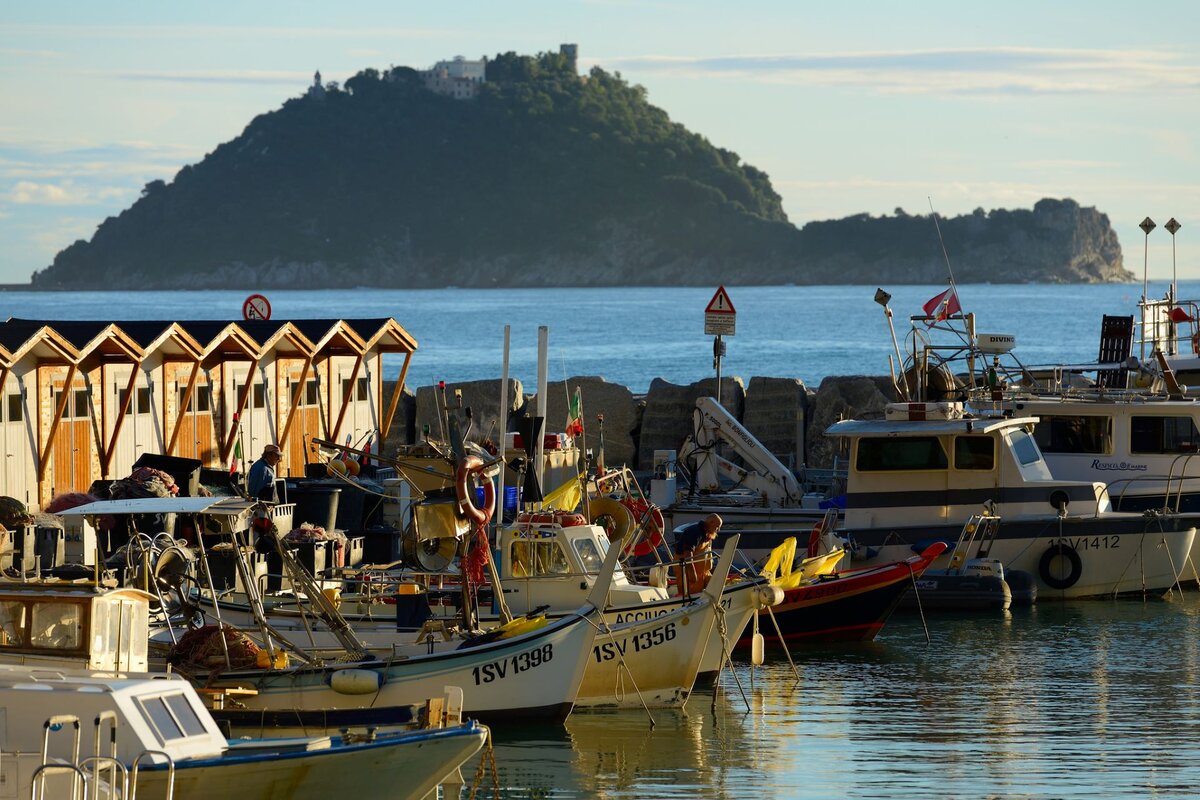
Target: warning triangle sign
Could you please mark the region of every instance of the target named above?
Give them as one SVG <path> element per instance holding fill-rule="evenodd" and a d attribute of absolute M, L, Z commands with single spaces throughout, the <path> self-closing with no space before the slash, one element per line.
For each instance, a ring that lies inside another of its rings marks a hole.
<path fill-rule="evenodd" d="M 720 286 L 710 301 L 705 309 L 705 313 L 714 313 L 735 314 L 736 311 L 724 287 Z"/>

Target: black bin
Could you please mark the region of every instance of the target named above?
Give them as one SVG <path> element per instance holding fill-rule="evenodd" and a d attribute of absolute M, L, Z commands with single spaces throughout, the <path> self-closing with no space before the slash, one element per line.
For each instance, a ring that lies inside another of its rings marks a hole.
<path fill-rule="evenodd" d="M 295 504 L 295 510 L 293 516 L 293 526 L 297 528 L 304 522 L 319 526 L 328 531 L 337 527 L 338 509 L 341 491 L 339 487 L 307 481 L 297 481 L 294 485 L 289 483 L 287 489 L 289 501 Z"/>

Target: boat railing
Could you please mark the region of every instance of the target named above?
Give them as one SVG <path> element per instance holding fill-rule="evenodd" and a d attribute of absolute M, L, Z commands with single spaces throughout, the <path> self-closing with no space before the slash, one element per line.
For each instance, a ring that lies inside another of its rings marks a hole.
<path fill-rule="evenodd" d="M 137 800 L 139 770 L 143 761 L 156 756 L 162 757 L 165 761 L 167 766 L 167 775 L 164 800 L 173 800 L 175 773 L 176 766 L 173 757 L 165 751 L 148 749 L 143 751 L 134 759 L 131 770 L 129 800 Z"/>
<path fill-rule="evenodd" d="M 86 774 L 79 766 L 72 764 L 65 764 L 43 763 L 34 770 L 31 780 L 31 800 L 46 800 L 45 785 L 47 777 L 58 774 L 68 774 L 73 775 L 71 793 L 66 798 L 57 793 L 52 800 L 88 800 L 88 782 Z"/>
<path fill-rule="evenodd" d="M 100 786 L 107 785 L 110 795 L 116 797 L 127 797 L 129 793 L 129 775 L 127 766 L 114 756 L 93 755 L 81 760 L 77 767 L 87 775 L 90 769 L 91 785 L 96 787 L 96 797 L 100 796 Z M 101 775 L 110 774 L 109 783 L 101 784 Z M 119 793 L 113 790 L 114 786 L 119 787 Z"/>

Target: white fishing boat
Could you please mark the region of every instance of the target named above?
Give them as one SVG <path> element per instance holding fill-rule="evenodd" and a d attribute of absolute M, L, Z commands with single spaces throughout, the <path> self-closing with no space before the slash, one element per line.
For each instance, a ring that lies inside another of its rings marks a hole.
<path fill-rule="evenodd" d="M 94 798 L 171 797 L 188 800 L 227 796 L 247 800 L 321 800 L 345 794 L 368 796 L 387 786 L 388 797 L 421 799 L 452 775 L 486 743 L 487 729 L 474 722 L 462 723 L 453 713 L 430 728 L 363 738 L 336 736 L 227 740 L 191 685 L 177 675 L 133 676 L 0 666 L 0 705 L 5 723 L 0 729 L 0 798 L 75 800 Z M 449 705 L 458 702 L 453 691 Z"/>
<path fill-rule="evenodd" d="M 779 602 L 779 594 L 763 578 L 748 576 L 709 583 L 719 600 L 712 608 L 706 591 L 685 599 L 668 592 L 661 569 L 654 571 L 660 585 L 637 585 L 619 565 L 614 571 L 601 631 L 597 635 L 577 705 L 674 705 L 684 702 L 698 672 L 702 681 L 710 681 L 721 668 L 724 657 L 736 643 L 756 611 Z M 506 606 L 512 615 L 557 618 L 572 614 L 595 588 L 605 556 L 612 550 L 603 527 L 586 524 L 578 515 L 549 512 L 502 531 L 498 572 Z M 397 622 L 399 618 L 453 622 L 429 609 L 430 588 L 438 579 L 409 571 L 363 571 L 349 574 L 347 583 L 368 588 L 371 594 L 343 592 L 339 596 L 344 615 L 366 647 L 373 652 L 390 651 L 394 644 L 412 642 L 415 631 Z M 338 646 L 336 636 L 315 614 L 306 596 L 271 599 L 266 612 L 273 629 L 304 646 L 320 650 Z M 250 607 L 243 598 L 228 592 L 218 599 L 223 619 L 245 629 L 254 625 Z M 610 663 L 619 639 L 627 650 L 652 642 L 664 665 L 644 660 Z M 739 541 L 733 536 L 722 551 L 722 562 L 732 563 Z M 619 666 L 629 674 L 617 681 L 609 672 Z M 480 617 L 498 623 L 498 613 L 481 610 Z M 644 689 L 640 698 L 630 688 L 632 683 Z M 155 638 L 166 641 L 165 632 Z"/>
<path fill-rule="evenodd" d="M 1198 516 L 1166 513 L 1145 514 L 1113 512 L 1105 484 L 1054 479 L 1031 433 L 1038 418 L 971 414 L 960 402 L 892 404 L 885 420 L 847 420 L 834 424 L 826 434 L 846 440 L 850 456 L 843 534 L 854 542 L 856 562 L 896 561 L 933 539 L 956 540 L 963 524 L 987 502 L 1001 519 L 988 554 L 1009 569 L 1023 570 L 1036 576 L 1038 599 L 1064 599 L 1138 593 L 1163 594 L 1176 583 L 1195 538 Z"/>
<path fill-rule="evenodd" d="M 581 607 L 544 627 L 524 635 L 472 646 L 449 633 L 411 636 L 402 642 L 390 642 L 386 657 L 372 654 L 317 588 L 309 594 L 323 604 L 322 612 L 342 647 L 340 654 L 311 655 L 281 639 L 262 611 L 253 571 L 247 561 L 251 535 L 260 520 L 267 519 L 261 505 L 227 498 L 183 498 L 200 532 L 198 557 L 206 558 L 205 535 L 232 537 L 233 553 L 254 618 L 253 633 L 264 652 L 263 664 L 241 669 L 231 661 L 226 648 L 212 664 L 188 664 L 197 681 L 219 686 L 254 689 L 242 702 L 247 708 L 313 710 L 412 705 L 438 693 L 443 685 L 463 686 L 466 713 L 475 718 L 565 718 L 575 702 L 619 554 L 612 549 Z M 163 506 L 169 499 L 102 501 L 71 509 L 70 516 L 83 521 L 114 513 L 139 514 L 143 504 Z M 286 648 L 295 667 L 278 668 L 284 661 L 276 654 Z M 161 595 L 157 571 L 151 565 L 149 584 Z M 184 604 L 194 595 L 190 589 L 182 593 Z M 166 629 L 172 643 L 178 638 L 174 629 Z M 213 612 L 222 626 L 219 603 Z M 208 680 L 219 671 L 220 682 Z"/>

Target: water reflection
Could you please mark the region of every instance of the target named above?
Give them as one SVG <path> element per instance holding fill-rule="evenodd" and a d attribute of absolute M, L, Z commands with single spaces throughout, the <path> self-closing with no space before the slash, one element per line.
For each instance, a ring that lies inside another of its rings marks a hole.
<path fill-rule="evenodd" d="M 728 675 L 717 695 L 696 693 L 685 713 L 656 711 L 653 730 L 643 712 L 574 714 L 564 726 L 498 732 L 496 751 L 505 797 L 814 797 L 970 797 L 1019 798 L 1186 797 L 1200 780 L 1200 692 L 1197 688 L 1200 593 L 1170 600 L 1046 604 L 1005 615 L 930 616 L 928 645 L 918 616 L 895 616 L 878 641 L 866 645 L 794 651 L 798 680 L 779 651 L 770 651 L 768 665 L 753 671 L 746 662 L 735 665 L 750 708 Z"/>

